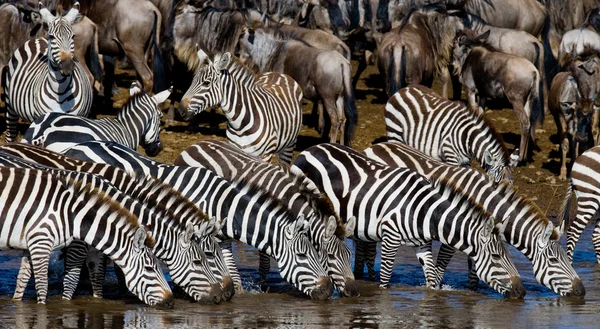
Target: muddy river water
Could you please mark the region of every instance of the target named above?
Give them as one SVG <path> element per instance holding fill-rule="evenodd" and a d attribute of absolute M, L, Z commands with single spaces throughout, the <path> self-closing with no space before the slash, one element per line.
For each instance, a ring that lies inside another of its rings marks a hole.
<path fill-rule="evenodd" d="M 468 290 L 465 256 L 457 255 L 450 264 L 442 290 L 434 291 L 424 288 L 424 276 L 411 248 L 402 248 L 395 265 L 390 288 L 382 291 L 375 282 L 360 281 L 361 296 L 357 298 L 340 298 L 338 293 L 329 301 L 314 301 L 304 297 L 281 279 L 274 266 L 269 275 L 269 292 L 260 292 L 251 280 L 258 277 L 256 252 L 238 244 L 234 246 L 239 268 L 245 278 L 245 292 L 235 296 L 232 301 L 214 305 L 194 303 L 184 299 L 177 299 L 174 309 L 160 309 L 146 306 L 134 298 L 123 298 L 114 292 L 115 277 L 108 276 L 105 288 L 106 299 L 94 299 L 86 286 L 72 301 L 61 300 L 61 283 L 58 275 L 51 276 L 50 295 L 47 305 L 36 305 L 35 292 L 31 282 L 23 301 L 11 301 L 18 270 L 18 254 L 11 252 L 0 253 L 0 328 L 202 328 L 331 327 L 354 328 L 411 328 L 422 327 L 481 328 L 485 327 L 502 328 L 568 327 L 589 328 L 600 328 L 600 271 L 595 259 L 590 232 L 585 232 L 576 251 L 574 265 L 588 292 L 584 300 L 561 298 L 534 281 L 530 263 L 524 256 L 512 249 L 513 259 L 522 276 L 527 292 L 524 300 L 506 300 L 481 282 L 478 292 Z M 51 268 L 60 271 L 61 261 L 54 260 Z"/>

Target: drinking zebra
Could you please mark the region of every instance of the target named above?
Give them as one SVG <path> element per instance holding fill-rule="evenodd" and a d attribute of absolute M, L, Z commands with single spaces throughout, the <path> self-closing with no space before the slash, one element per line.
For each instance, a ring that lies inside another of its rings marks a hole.
<path fill-rule="evenodd" d="M 299 154 L 293 165 L 301 170 L 323 191 L 328 194 L 341 217 L 356 216 L 357 222 L 353 239 L 369 242 L 382 241 L 382 251 L 380 287 L 386 288 L 390 279 L 394 262 L 398 249 L 403 245 L 414 247 L 425 274 L 427 287 L 437 287 L 439 282 L 432 255 L 432 240 L 438 240 L 464 252 L 475 261 L 478 276 L 507 298 L 521 298 L 526 293 L 521 280 L 499 236 L 503 228 L 495 225 L 494 219 L 479 206 L 456 191 L 457 187 L 445 182 L 440 182 L 437 189 L 415 171 L 403 168 L 392 168 L 377 162 L 347 147 L 333 144 L 322 144 L 308 148 Z"/>
<path fill-rule="evenodd" d="M 18 249 L 25 250 L 29 254 L 34 275 L 38 303 L 45 303 L 48 289 L 48 267 L 51 250 L 67 245 L 74 239 L 80 239 L 104 253 L 123 269 L 127 286 L 136 296 L 149 305 L 173 306 L 173 295 L 159 267 L 156 257 L 149 248 L 155 241 L 148 236 L 144 227 L 138 224 L 137 218 L 124 208 L 100 191 L 78 182 L 56 176 L 42 170 L 0 167 L 0 250 Z M 94 216 L 81 216 L 79 213 L 94 213 Z"/>
<path fill-rule="evenodd" d="M 327 195 L 321 192 L 300 172 L 292 173 L 287 166 L 271 164 L 249 155 L 228 143 L 219 141 L 203 141 L 186 148 L 175 161 L 174 165 L 184 165 L 209 169 L 229 181 L 244 179 L 252 183 L 287 205 L 294 216 L 304 215 L 309 223 L 308 236 L 320 255 L 337 290 L 345 296 L 350 297 L 359 295 L 358 286 L 355 282 L 350 263 L 351 251 L 343 240 L 353 232 L 355 224 L 355 218 L 351 218 L 345 224 L 340 218 L 335 211 L 331 202 Z M 262 252 L 260 258 L 260 270 L 261 278 L 265 279 L 270 267 L 270 258 Z"/>
<path fill-rule="evenodd" d="M 369 158 L 391 166 L 409 168 L 418 172 L 434 183 L 440 181 L 448 181 L 458 187 L 457 192 L 463 194 L 477 204 L 483 207 L 498 220 L 503 222 L 506 227 L 503 233 L 503 239 L 522 253 L 532 262 L 534 275 L 537 281 L 562 296 L 585 296 L 585 290 L 581 280 L 569 262 L 566 254 L 559 244 L 560 230 L 556 230 L 553 224 L 533 202 L 517 195 L 515 190 L 505 184 L 494 185 L 485 175 L 473 168 L 452 166 L 435 160 L 409 146 L 399 143 L 381 143 L 372 146 L 364 151 Z M 438 260 L 438 270 L 441 276 L 454 251 L 442 246 Z"/>
<path fill-rule="evenodd" d="M 600 206 L 600 180 L 598 174 L 598 165 L 600 161 L 600 146 L 596 146 L 582 153 L 573 164 L 569 184 L 559 218 L 561 230 L 567 232 L 567 241 L 566 252 L 569 259 L 572 263 L 575 247 L 583 231 L 592 217 L 596 215 Z M 600 221 L 597 221 L 592 236 L 592 240 L 598 263 L 600 264 Z M 577 206 L 575 219 L 571 222 L 570 215 L 571 199 L 573 191 L 575 191 Z"/>
<path fill-rule="evenodd" d="M 29 40 L 15 51 L 2 75 L 1 83 L 4 90 L 4 101 L 7 107 L 6 120 L 7 124 L 6 143 L 16 141 L 17 133 L 17 124 L 20 117 L 31 122 L 38 117 L 48 112 L 70 113 L 74 115 L 87 116 L 91 109 L 93 94 L 92 87 L 85 70 L 73 55 L 74 49 L 72 23 L 75 19 L 79 11 L 79 3 L 77 1 L 65 16 L 54 16 L 40 3 L 39 13 L 44 24 L 48 25 L 48 37 Z"/>
<path fill-rule="evenodd" d="M 89 119 L 63 113 L 49 113 L 35 119 L 23 137 L 22 142 L 46 148 L 57 152 L 61 152 L 78 143 L 94 140 L 114 141 L 134 149 L 140 144 L 149 156 L 155 156 L 163 149 L 160 140 L 160 119 L 163 113 L 158 109 L 158 105 L 165 101 L 171 93 L 171 89 L 163 91 L 153 96 L 143 91 L 140 83 L 136 81 L 130 86 L 130 97 L 116 118 Z"/>
<path fill-rule="evenodd" d="M 518 149 L 509 157 L 500 135 L 496 133 L 491 124 L 486 121 L 481 114 L 475 113 L 469 109 L 461 101 L 451 101 L 441 97 L 435 92 L 427 87 L 416 85 L 411 85 L 400 90 L 391 97 L 385 107 L 385 120 L 388 140 L 401 142 L 411 146 L 440 161 L 459 166 L 469 166 L 473 159 L 477 160 L 493 181 L 498 182 L 505 178 L 512 182 L 512 168 L 518 164 Z"/>
<path fill-rule="evenodd" d="M 110 165 L 87 162 L 75 159 L 44 149 L 25 144 L 8 144 L 0 147 L 0 165 L 15 167 L 33 167 L 54 172 L 61 175 L 78 172 L 75 178 L 90 180 L 101 188 L 113 198 L 120 200 L 124 204 L 132 203 L 135 207 L 129 206 L 141 221 L 152 221 L 147 225 L 157 230 L 154 236 L 159 242 L 155 247 L 155 252 L 159 258 L 163 259 L 169 268 L 173 282 L 198 301 L 208 296 L 211 301 L 218 303 L 221 299 L 221 283 L 223 288 L 222 295 L 227 301 L 234 295 L 233 284 L 226 267 L 221 250 L 213 236 L 218 229 L 197 206 L 167 185 L 148 177 L 133 178 L 119 168 Z M 87 245 L 76 240 L 68 248 L 66 263 L 65 288 L 63 294 L 63 299 L 71 299 L 77 285 L 81 266 L 88 253 Z M 102 286 L 104 275 L 104 266 L 95 265 L 92 275 L 92 285 L 95 297 L 102 297 Z M 14 298 L 20 300 L 29 278 L 24 278 L 18 282 Z M 104 264 L 96 258 L 92 258 L 95 264 Z M 98 177 L 87 173 L 94 173 L 102 176 L 103 180 Z M 122 196 L 119 191 L 135 200 Z M 21 273 L 27 270 L 22 267 Z"/>
<path fill-rule="evenodd" d="M 197 54 L 202 65 L 196 72 L 192 84 L 182 98 L 179 111 L 183 117 L 188 118 L 213 106 L 220 105 L 228 120 L 227 137 L 230 142 L 245 152 L 268 161 L 276 153 L 282 162 L 289 164 L 302 123 L 302 111 L 301 107 L 302 91 L 299 85 L 287 75 L 275 72 L 256 75 L 227 53 L 215 56 L 214 64 L 200 48 Z"/>
<path fill-rule="evenodd" d="M 226 223 L 220 231 L 223 240 L 237 240 L 256 248 L 276 259 L 281 276 L 288 282 L 293 284 L 301 291 L 315 299 L 327 299 L 333 294 L 333 286 L 316 251 L 308 239 L 304 227 L 305 220 L 301 218 L 297 219 L 277 200 L 246 181 L 239 181 L 233 184 L 204 168 L 172 166 L 153 161 L 122 145 L 97 141 L 79 144 L 70 149 L 66 154 L 84 160 L 107 163 L 121 168 L 130 173 L 141 173 L 155 177 L 179 191 L 209 216 Z M 230 249 L 222 247 L 224 256 L 228 259 L 229 270 L 238 290 L 241 283 L 235 267 Z"/>

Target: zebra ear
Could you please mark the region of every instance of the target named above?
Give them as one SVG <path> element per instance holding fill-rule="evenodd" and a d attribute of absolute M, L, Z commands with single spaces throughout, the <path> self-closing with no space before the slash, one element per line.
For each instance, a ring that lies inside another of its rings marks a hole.
<path fill-rule="evenodd" d="M 506 239 L 504 234 L 508 221 L 504 220 L 496 224 L 496 226 L 495 226 L 499 235 L 502 240 L 506 242 Z"/>
<path fill-rule="evenodd" d="M 546 247 L 547 246 L 554 231 L 554 226 L 551 221 L 549 223 L 544 230 L 544 231 L 540 236 L 537 241 L 538 247 L 542 248 L 542 249 Z"/>
<path fill-rule="evenodd" d="M 219 234 L 217 233 L 222 232 L 227 222 L 227 218 L 223 218 L 221 221 L 217 221 L 218 226 L 215 226 L 216 230 L 215 229 L 214 235 Z"/>
<path fill-rule="evenodd" d="M 146 233 L 147 235 L 145 228 L 141 227 L 136 230 L 136 231 L 134 235 L 133 243 L 134 251 L 137 252 L 141 252 L 145 247 Z"/>
<path fill-rule="evenodd" d="M 194 227 L 195 226 L 191 223 L 187 223 L 186 225 L 186 229 L 183 236 L 183 241 L 185 244 L 189 244 L 195 232 Z"/>
<path fill-rule="evenodd" d="M 219 71 L 224 70 L 228 67 L 231 62 L 231 53 L 227 52 L 220 55 L 216 55 L 215 57 L 214 66 L 215 70 Z"/>
<path fill-rule="evenodd" d="M 69 24 L 73 24 L 73 23 L 77 17 L 80 7 L 79 2 L 75 2 L 72 7 L 66 15 L 64 16 L 67 21 Z"/>
<path fill-rule="evenodd" d="M 135 81 L 131 84 L 130 89 L 130 96 L 132 97 L 141 92 L 142 92 L 142 87 L 140 82 L 136 81 Z"/>
<path fill-rule="evenodd" d="M 38 6 L 39 10 L 39 15 L 40 13 L 43 22 L 47 24 L 55 20 L 55 16 L 51 14 L 51 13 L 45 6 L 42 2 L 39 2 Z"/>
<path fill-rule="evenodd" d="M 334 235 L 337 228 L 337 222 L 334 216 L 329 216 L 326 227 L 325 233 L 325 237 L 329 237 L 328 238 Z"/>
<path fill-rule="evenodd" d="M 348 237 L 352 236 L 356 226 L 356 218 L 354 215 L 347 220 L 345 229 L 346 233 L 346 237 Z"/>
<path fill-rule="evenodd" d="M 485 150 L 484 153 L 484 160 L 486 165 L 490 166 L 493 160 L 493 157 L 490 151 L 489 150 Z"/>
<path fill-rule="evenodd" d="M 286 235 L 286 238 L 289 240 L 293 239 L 294 236 L 298 234 L 303 230 L 304 230 L 305 223 L 304 216 L 300 215 L 296 220 L 294 224 L 287 227 L 285 231 Z"/>
<path fill-rule="evenodd" d="M 170 88 L 159 93 L 151 97 L 157 106 L 158 105 L 164 102 L 170 95 L 172 91 L 172 85 Z"/>

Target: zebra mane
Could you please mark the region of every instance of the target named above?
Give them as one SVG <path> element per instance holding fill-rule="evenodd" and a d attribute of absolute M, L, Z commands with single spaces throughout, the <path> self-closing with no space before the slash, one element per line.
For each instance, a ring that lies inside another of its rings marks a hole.
<path fill-rule="evenodd" d="M 69 190 L 73 191 L 76 195 L 83 194 L 84 200 L 96 201 L 97 204 L 101 204 L 106 207 L 107 207 L 110 213 L 117 213 L 120 218 L 125 218 L 127 224 L 135 229 L 141 227 L 138 222 L 138 218 L 133 214 L 99 189 L 92 187 L 91 183 L 84 184 L 83 181 L 69 178 L 63 178 L 53 175 L 66 184 Z M 153 248 L 157 241 L 151 235 L 146 235 L 145 246 Z"/>
<path fill-rule="evenodd" d="M 256 82 L 256 74 L 248 67 L 242 64 L 236 57 L 232 56 L 232 59 L 227 69 L 231 75 L 235 78 L 235 80 L 239 82 L 245 86 L 253 86 Z"/>

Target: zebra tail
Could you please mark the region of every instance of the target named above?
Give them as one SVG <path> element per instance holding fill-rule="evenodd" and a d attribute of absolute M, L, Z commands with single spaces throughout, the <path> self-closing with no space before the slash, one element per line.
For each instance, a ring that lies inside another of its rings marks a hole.
<path fill-rule="evenodd" d="M 344 140 L 346 146 L 350 146 L 350 143 L 353 136 L 354 129 L 358 121 L 358 116 L 357 107 L 356 107 L 354 90 L 352 86 L 351 69 L 350 62 L 342 64 L 343 79 L 344 89 L 344 112 L 346 119 L 345 127 L 344 132 Z"/>
<path fill-rule="evenodd" d="M 565 195 L 559 216 L 559 232 L 561 232 L 561 235 L 565 233 L 566 229 L 570 226 L 570 216 L 571 200 L 573 188 L 573 184 L 571 180 L 569 180 L 567 191 Z"/>
<path fill-rule="evenodd" d="M 157 93 L 167 89 L 168 85 L 166 80 L 165 63 L 164 59 L 160 45 L 160 33 L 161 17 L 159 12 L 155 10 L 155 17 L 152 35 L 153 41 L 153 51 L 154 55 L 153 60 L 153 92 Z"/>
<path fill-rule="evenodd" d="M 90 51 L 88 55 L 89 57 L 89 64 L 91 72 L 95 80 L 101 82 L 103 78 L 103 74 L 101 64 L 100 66 L 99 53 L 97 26 L 95 24 L 93 27 L 93 37 Z"/>

